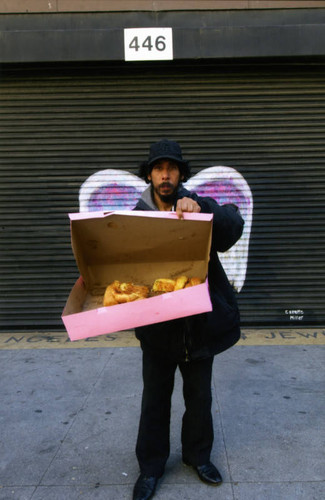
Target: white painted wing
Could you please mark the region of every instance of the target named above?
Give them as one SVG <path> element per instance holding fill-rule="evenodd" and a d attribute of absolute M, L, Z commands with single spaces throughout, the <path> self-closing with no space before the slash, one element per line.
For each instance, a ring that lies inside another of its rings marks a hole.
<path fill-rule="evenodd" d="M 230 249 L 226 252 L 222 253 L 218 253 L 219 257 L 230 282 L 239 293 L 242 288 L 245 281 L 247 266 L 250 236 L 252 223 L 253 209 L 253 200 L 251 191 L 248 184 L 241 174 L 231 167 L 223 166 L 214 166 L 202 170 L 188 181 L 185 186 L 190 191 L 194 191 L 200 196 L 209 196 L 222 205 L 228 203 L 232 203 L 237 205 L 245 222 L 243 233 L 239 241 Z"/>
<path fill-rule="evenodd" d="M 102 211 L 125 210 L 132 210 L 135 206 L 142 193 L 147 186 L 145 182 L 137 176 L 127 171 L 115 169 L 107 169 L 95 173 L 86 179 L 79 191 L 79 208 L 80 212 Z"/>

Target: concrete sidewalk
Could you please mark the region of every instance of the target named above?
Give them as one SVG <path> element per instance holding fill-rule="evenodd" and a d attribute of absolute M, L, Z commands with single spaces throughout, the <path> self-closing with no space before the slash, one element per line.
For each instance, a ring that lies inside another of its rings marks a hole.
<path fill-rule="evenodd" d="M 118 500 L 131 499 L 133 486 L 139 472 L 134 452 L 141 398 L 141 350 L 137 347 L 107 347 L 103 348 L 64 349 L 0 350 L 0 430 L 0 500 L 66 500 L 85 499 Z M 212 498 L 220 500 L 320 500 L 325 498 L 324 436 L 324 347 L 315 345 L 275 346 L 248 346 L 238 345 L 215 358 L 213 379 L 215 442 L 212 459 L 223 475 L 224 483 L 216 488 L 201 483 L 193 471 L 181 464 L 180 430 L 183 407 L 181 380 L 177 373 L 173 400 L 171 438 L 172 446 L 166 472 L 154 498 L 158 500 L 204 500 Z"/>

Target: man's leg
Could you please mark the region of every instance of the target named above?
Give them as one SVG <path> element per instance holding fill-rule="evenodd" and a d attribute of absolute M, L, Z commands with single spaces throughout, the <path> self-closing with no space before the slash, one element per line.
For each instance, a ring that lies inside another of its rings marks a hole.
<path fill-rule="evenodd" d="M 211 392 L 211 385 L 213 357 L 205 359 L 180 364 L 180 368 L 183 378 L 183 391 L 186 409 L 183 417 L 182 436 L 183 458 L 184 462 L 196 466 L 207 464 L 210 460 L 210 455 L 214 438 L 213 429 L 213 424 L 211 412 L 212 397 Z"/>
<path fill-rule="evenodd" d="M 147 476 L 161 477 L 164 472 L 165 465 L 169 455 L 170 449 L 170 416 L 171 400 L 174 384 L 174 378 L 176 367 L 176 363 L 169 362 L 162 358 L 154 355 L 150 350 L 145 349 L 143 352 L 143 381 L 144 385 L 143 389 L 141 413 L 137 443 L 136 448 L 136 452 L 141 472 Z"/>

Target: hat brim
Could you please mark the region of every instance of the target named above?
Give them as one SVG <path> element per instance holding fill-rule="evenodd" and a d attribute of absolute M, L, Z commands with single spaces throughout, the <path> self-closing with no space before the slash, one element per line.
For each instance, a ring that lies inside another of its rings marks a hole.
<path fill-rule="evenodd" d="M 168 154 L 166 155 L 160 155 L 148 161 L 148 165 L 151 166 L 156 162 L 163 159 L 168 159 L 173 160 L 178 164 L 182 165 L 186 165 L 188 162 L 185 160 L 178 160 L 180 159 L 172 155 L 168 155 Z"/>

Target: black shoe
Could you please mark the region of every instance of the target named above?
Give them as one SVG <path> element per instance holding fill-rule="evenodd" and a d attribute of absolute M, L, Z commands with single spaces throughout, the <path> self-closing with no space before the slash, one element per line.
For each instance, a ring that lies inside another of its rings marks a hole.
<path fill-rule="evenodd" d="M 203 465 L 197 466 L 192 466 L 195 470 L 202 481 L 211 485 L 215 485 L 216 486 L 221 484 L 222 482 L 222 478 L 219 472 L 215 466 L 210 462 L 207 462 L 209 463 Z M 184 461 L 185 465 L 192 465 L 188 463 Z"/>
<path fill-rule="evenodd" d="M 155 492 L 158 481 L 158 477 L 152 476 L 147 476 L 141 473 L 138 479 L 135 484 L 133 492 L 133 500 L 148 500 L 153 497 Z"/>

